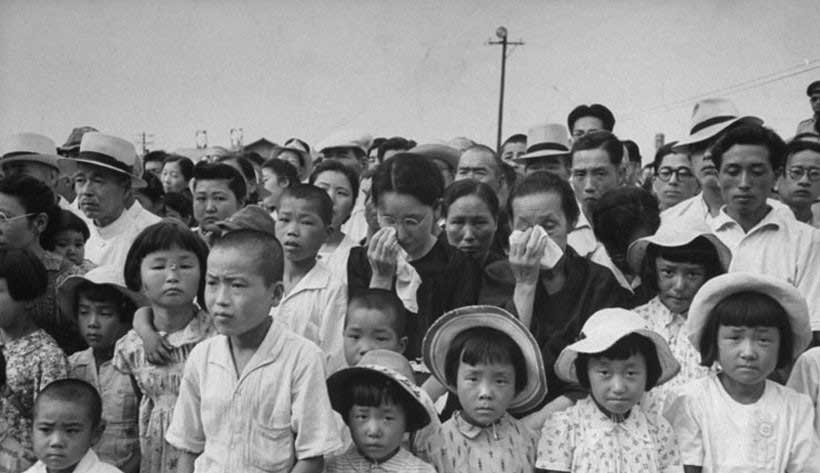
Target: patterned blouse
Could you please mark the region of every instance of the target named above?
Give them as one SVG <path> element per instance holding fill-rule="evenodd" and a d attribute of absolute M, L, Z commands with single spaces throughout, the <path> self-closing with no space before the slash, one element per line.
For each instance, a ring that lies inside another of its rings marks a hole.
<path fill-rule="evenodd" d="M 57 253 L 44 251 L 40 258 L 47 271 L 48 283 L 46 293 L 25 304 L 26 312 L 31 314 L 36 324 L 50 335 L 65 352 L 71 354 L 87 346 L 81 336 L 71 314 L 64 314 L 60 311 L 57 301 L 57 288 L 68 276 L 83 274 L 82 269 Z"/>
<path fill-rule="evenodd" d="M 536 468 L 577 473 L 589 473 L 598 472 L 621 473 L 642 472 L 646 473 L 677 472 L 682 470 L 677 442 L 670 424 L 661 417 L 656 422 L 652 416 L 648 416 L 639 408 L 634 408 L 623 422 L 615 422 L 600 410 L 591 397 L 587 397 L 568 409 L 555 413 L 545 421 L 538 449 Z"/>
<path fill-rule="evenodd" d="M 325 469 L 325 473 L 436 473 L 436 471 L 431 465 L 416 457 L 402 447 L 396 454 L 383 463 L 375 463 L 361 455 L 355 445 L 342 455 L 328 460 Z"/>

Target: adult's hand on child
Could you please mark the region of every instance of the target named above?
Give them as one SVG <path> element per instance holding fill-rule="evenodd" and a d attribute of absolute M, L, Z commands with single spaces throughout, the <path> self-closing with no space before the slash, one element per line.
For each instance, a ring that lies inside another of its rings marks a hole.
<path fill-rule="evenodd" d="M 170 363 L 172 360 L 173 347 L 165 338 L 156 332 L 149 332 L 143 338 L 143 345 L 147 361 L 156 365 L 165 365 Z"/>
<path fill-rule="evenodd" d="M 521 232 L 515 233 L 510 238 L 509 264 L 517 285 L 535 285 L 538 281 L 540 266 L 540 262 L 546 248 L 548 241 L 548 237 L 545 238 L 541 233 L 534 230 L 535 226 Z"/>
<path fill-rule="evenodd" d="M 396 231 L 394 227 L 384 227 L 375 233 L 368 244 L 367 256 L 372 270 L 372 274 L 370 287 L 375 288 L 390 289 L 396 272 L 399 248 L 398 242 L 396 236 Z"/>

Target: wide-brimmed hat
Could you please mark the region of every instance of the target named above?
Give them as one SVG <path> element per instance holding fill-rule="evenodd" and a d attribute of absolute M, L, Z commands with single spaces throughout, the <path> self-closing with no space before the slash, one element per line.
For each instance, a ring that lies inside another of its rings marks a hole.
<path fill-rule="evenodd" d="M 75 127 L 70 134 L 66 141 L 57 151 L 61 153 L 66 153 L 77 149 L 80 147 L 81 141 L 85 133 L 99 131 L 95 128 L 90 126 L 83 126 L 79 127 Z"/>
<path fill-rule="evenodd" d="M 529 329 L 510 313 L 496 306 L 476 305 L 459 308 L 445 313 L 432 324 L 423 339 L 422 350 L 425 363 L 436 379 L 451 391 L 456 393 L 456 386 L 447 382 L 445 371 L 446 356 L 455 337 L 466 330 L 478 327 L 492 328 L 508 336 L 520 349 L 526 365 L 527 382 L 523 389 L 517 394 L 508 409 L 512 413 L 522 413 L 530 411 L 538 406 L 548 393 L 544 363 L 539 346 Z"/>
<path fill-rule="evenodd" d="M 805 299 L 798 290 L 786 281 L 766 275 L 743 272 L 733 272 L 718 276 L 706 282 L 695 295 L 691 303 L 684 330 L 689 334 L 689 339 L 696 349 L 700 350 L 700 341 L 712 311 L 717 304 L 727 297 L 737 293 L 750 291 L 764 294 L 772 298 L 784 309 L 788 316 L 793 339 L 793 359 L 800 355 L 808 346 L 812 337 L 808 307 Z"/>
<path fill-rule="evenodd" d="M 425 144 L 418 145 L 408 151 L 408 152 L 421 155 L 433 160 L 437 160 L 443 162 L 455 172 L 458 168 L 458 165 L 461 154 L 459 150 L 446 144 L 432 143 L 427 143 Z"/>
<path fill-rule="evenodd" d="M 640 274 L 644 258 L 649 245 L 653 244 L 662 247 L 669 248 L 682 247 L 693 243 L 696 239 L 701 238 L 705 240 L 713 246 L 723 269 L 728 271 L 732 256 L 730 250 L 720 239 L 706 229 L 699 231 L 692 229 L 681 229 L 671 225 L 661 227 L 654 235 L 641 238 L 630 244 L 627 253 L 627 262 L 635 274 Z"/>
<path fill-rule="evenodd" d="M 689 136 L 677 142 L 673 149 L 677 150 L 684 149 L 693 144 L 705 141 L 714 137 L 731 126 L 737 123 L 763 125 L 763 120 L 753 116 L 739 116 L 739 112 L 733 102 L 724 98 L 712 98 L 699 101 L 694 105 Z"/>
<path fill-rule="evenodd" d="M 127 298 L 131 300 L 138 308 L 149 304 L 148 299 L 142 294 L 138 292 L 132 291 L 126 287 L 122 268 L 115 265 L 105 265 L 93 269 L 89 271 L 84 275 L 76 275 L 66 278 L 59 286 L 57 292 L 58 303 L 64 314 L 74 314 L 74 310 L 76 299 L 76 293 L 78 288 L 82 283 L 87 282 L 99 285 L 110 285 Z"/>
<path fill-rule="evenodd" d="M 340 130 L 333 133 L 318 144 L 316 149 L 323 150 L 333 148 L 355 148 L 359 149 L 366 155 L 373 139 L 371 134 L 362 131 L 352 130 Z"/>
<path fill-rule="evenodd" d="M 555 364 L 556 375 L 562 380 L 575 383 L 579 382 L 576 370 L 575 363 L 579 353 L 590 354 L 595 354 L 603 352 L 610 348 L 618 341 L 624 337 L 633 333 L 648 338 L 655 346 L 661 370 L 656 386 L 662 384 L 674 377 L 680 370 L 680 365 L 672 353 L 665 339 L 659 334 L 646 328 L 644 319 L 635 312 L 620 308 L 607 308 L 598 311 L 591 315 L 584 325 L 579 336 L 580 340 L 564 348 L 559 355 Z"/>
<path fill-rule="evenodd" d="M 528 130 L 527 142 L 528 146 L 525 154 L 518 156 L 515 160 L 519 162 L 537 158 L 553 156 L 565 156 L 570 154 L 569 133 L 564 125 L 551 123 L 536 125 Z"/>
<path fill-rule="evenodd" d="M 423 402 L 421 389 L 413 381 L 413 372 L 407 359 L 399 353 L 382 349 L 368 351 L 356 366 L 343 369 L 330 376 L 327 380 L 327 384 L 332 407 L 347 420 L 348 412 L 343 412 L 344 408 L 352 404 L 346 397 L 350 392 L 349 386 L 352 379 L 362 375 L 375 376 L 393 382 L 405 392 L 413 402 L 409 406 L 404 406 L 407 425 L 407 431 L 415 431 L 427 425 L 431 419 Z"/>
<path fill-rule="evenodd" d="M 148 185 L 142 178 L 142 164 L 132 143 L 121 138 L 97 132 L 87 132 L 82 137 L 79 155 L 75 158 L 60 158 L 60 168 L 67 174 L 72 175 L 78 170 L 78 163 L 89 164 L 130 176 L 133 188 L 142 188 Z"/>
<path fill-rule="evenodd" d="M 55 142 L 46 136 L 34 133 L 17 133 L 7 137 L 2 148 L 2 158 L 0 158 L 0 165 L 22 161 L 35 162 L 52 167 L 58 170 L 60 169 L 58 163 L 61 158 L 56 153 L 57 148 Z"/>
<path fill-rule="evenodd" d="M 275 237 L 275 222 L 269 213 L 264 209 L 257 205 L 247 205 L 233 214 L 227 219 L 220 221 L 215 224 L 223 233 L 223 235 L 231 231 L 244 230 L 252 230 L 267 234 Z"/>

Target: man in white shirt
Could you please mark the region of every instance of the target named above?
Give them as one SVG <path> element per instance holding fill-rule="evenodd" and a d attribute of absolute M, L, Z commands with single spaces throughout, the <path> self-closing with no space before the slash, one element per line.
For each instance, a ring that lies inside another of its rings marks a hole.
<path fill-rule="evenodd" d="M 131 244 L 141 230 L 161 219 L 144 209 L 134 197 L 133 189 L 145 187 L 146 183 L 141 177 L 141 165 L 134 146 L 125 139 L 90 131 L 83 136 L 78 157 L 60 159 L 60 165 L 67 174 L 74 176 L 78 208 L 83 212 L 90 231 L 90 236 L 85 247 L 85 257 L 98 266 L 111 264 L 122 268 Z"/>

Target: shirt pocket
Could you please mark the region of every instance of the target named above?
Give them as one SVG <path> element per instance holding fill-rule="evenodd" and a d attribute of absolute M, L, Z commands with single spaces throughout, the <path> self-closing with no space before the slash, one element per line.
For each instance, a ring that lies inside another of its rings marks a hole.
<path fill-rule="evenodd" d="M 256 421 L 252 421 L 249 446 L 249 456 L 251 464 L 260 470 L 267 472 L 288 471 L 294 462 L 293 439 L 293 434 L 289 425 L 267 427 Z"/>

